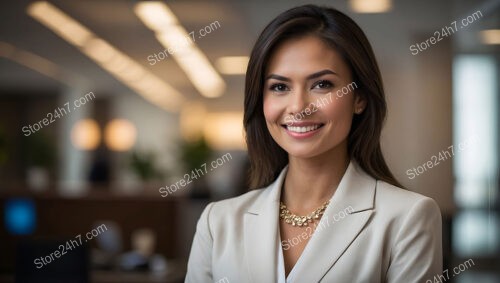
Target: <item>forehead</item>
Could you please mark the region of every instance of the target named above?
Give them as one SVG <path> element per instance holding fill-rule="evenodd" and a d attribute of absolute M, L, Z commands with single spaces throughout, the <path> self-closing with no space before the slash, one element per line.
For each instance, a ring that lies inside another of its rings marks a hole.
<path fill-rule="evenodd" d="M 278 45 L 271 56 L 266 71 L 266 75 L 272 74 L 276 74 L 293 77 L 299 77 L 308 75 L 324 69 L 329 69 L 342 76 L 350 76 L 350 70 L 338 51 L 328 45 L 318 37 L 314 36 L 304 36 L 287 40 Z"/>

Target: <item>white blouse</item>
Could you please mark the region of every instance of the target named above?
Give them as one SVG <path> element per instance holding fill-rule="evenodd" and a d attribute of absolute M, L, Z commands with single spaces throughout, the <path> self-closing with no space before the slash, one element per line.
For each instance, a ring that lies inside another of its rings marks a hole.
<path fill-rule="evenodd" d="M 302 256 L 300 256 L 297 262 L 289 274 L 285 279 L 285 275 L 284 260 L 281 242 L 281 237 L 279 232 L 278 230 L 278 235 L 277 252 L 278 256 L 277 257 L 278 262 L 277 267 L 277 283 L 289 283 L 293 282 L 294 274 L 295 274 L 296 266 L 300 264 L 300 258 L 302 258 Z"/>
<path fill-rule="evenodd" d="M 287 277 L 285 277 L 284 258 L 281 242 L 281 238 L 278 224 L 278 238 L 277 236 L 278 241 L 277 246 L 277 274 L 277 283 L 293 283 L 296 276 L 296 270 L 300 269 L 300 267 L 303 263 L 302 262 L 304 257 L 303 255 L 308 252 L 309 243 L 307 243 L 299 258 Z M 314 235 L 317 230 L 321 230 L 321 226 L 318 225 L 319 229 L 315 229 L 315 230 L 309 240 L 310 241 L 314 239 Z M 320 221 L 320 224 L 323 219 L 323 217 Z"/>

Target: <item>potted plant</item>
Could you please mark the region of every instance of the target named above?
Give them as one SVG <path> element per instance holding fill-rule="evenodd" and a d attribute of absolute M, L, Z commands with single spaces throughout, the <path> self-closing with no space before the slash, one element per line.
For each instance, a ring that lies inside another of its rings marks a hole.
<path fill-rule="evenodd" d="M 28 187 L 34 190 L 39 191 L 47 189 L 50 183 L 50 171 L 55 163 L 56 155 L 55 147 L 49 138 L 42 133 L 37 133 L 23 139 L 24 143 L 23 148 L 25 149 L 24 154 L 27 171 L 27 181 Z"/>

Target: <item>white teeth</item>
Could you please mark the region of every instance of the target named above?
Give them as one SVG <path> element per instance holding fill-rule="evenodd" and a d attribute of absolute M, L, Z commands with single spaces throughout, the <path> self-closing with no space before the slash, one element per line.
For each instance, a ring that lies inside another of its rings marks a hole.
<path fill-rule="evenodd" d="M 293 126 L 287 126 L 287 129 L 292 132 L 303 133 L 315 130 L 319 128 L 321 126 L 319 125 L 314 125 L 312 126 L 301 127 Z"/>

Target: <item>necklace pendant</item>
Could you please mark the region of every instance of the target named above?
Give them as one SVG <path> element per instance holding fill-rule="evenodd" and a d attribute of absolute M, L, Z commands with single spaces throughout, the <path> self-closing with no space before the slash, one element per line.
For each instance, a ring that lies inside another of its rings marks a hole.
<path fill-rule="evenodd" d="M 296 226 L 301 227 L 306 226 L 310 223 L 312 223 L 323 215 L 330 201 L 327 201 L 320 207 L 311 213 L 305 216 L 299 216 L 294 214 L 289 211 L 284 203 L 280 202 L 280 207 L 279 205 L 280 210 L 279 217 L 280 219 L 285 220 L 285 223 L 290 224 L 295 227 Z"/>

